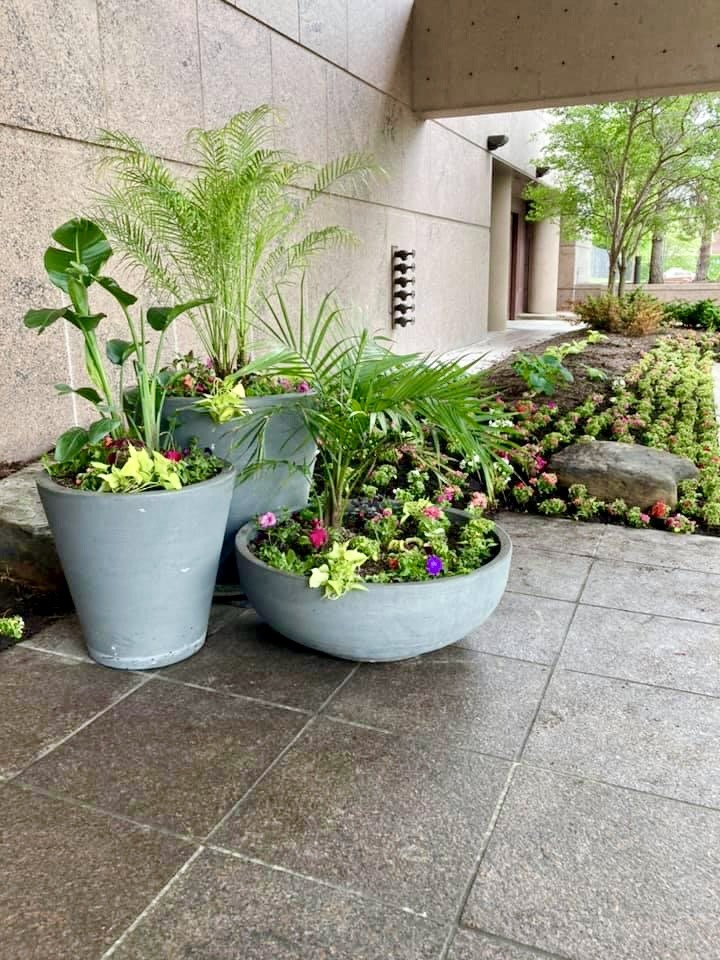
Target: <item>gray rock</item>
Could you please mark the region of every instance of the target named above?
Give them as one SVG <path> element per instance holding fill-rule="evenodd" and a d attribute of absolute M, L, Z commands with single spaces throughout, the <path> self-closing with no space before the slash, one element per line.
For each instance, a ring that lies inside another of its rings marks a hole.
<path fill-rule="evenodd" d="M 0 481 L 0 600 L 2 596 L 2 581 L 23 589 L 44 592 L 52 592 L 64 589 L 65 583 L 52 535 L 36 487 L 36 478 L 44 472 L 40 464 L 33 464 Z"/>
<path fill-rule="evenodd" d="M 697 468 L 689 459 L 641 445 L 607 441 L 573 444 L 552 456 L 549 467 L 558 477 L 559 485 L 566 488 L 573 484 L 584 484 L 590 495 L 606 501 L 621 498 L 630 506 L 648 508 L 658 501 L 663 501 L 673 508 L 678 502 L 677 484 L 682 480 L 695 479 L 699 473 Z"/>

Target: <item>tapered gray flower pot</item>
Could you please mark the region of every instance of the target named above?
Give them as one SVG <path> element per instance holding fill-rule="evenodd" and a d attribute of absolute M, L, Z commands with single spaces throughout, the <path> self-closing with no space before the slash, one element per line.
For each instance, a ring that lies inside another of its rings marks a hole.
<path fill-rule="evenodd" d="M 375 662 L 404 660 L 456 643 L 487 619 L 499 603 L 508 581 L 512 550 L 510 538 L 501 527 L 494 527 L 501 546 L 498 554 L 487 564 L 470 574 L 414 583 L 368 584 L 366 591 L 353 591 L 336 600 L 325 599 L 321 590 L 309 588 L 305 578 L 270 567 L 255 556 L 247 546 L 258 533 L 254 522 L 242 527 L 236 536 L 236 556 L 240 581 L 257 613 L 277 632 L 303 645 L 344 659 Z M 463 512 L 453 510 L 454 519 L 463 522 Z"/>
<path fill-rule="evenodd" d="M 230 462 L 239 474 L 257 458 L 257 445 L 248 433 L 272 411 L 277 411 L 268 419 L 264 437 L 263 460 L 276 462 L 264 467 L 245 478 L 239 478 L 232 498 L 223 546 L 221 564 L 229 559 L 233 568 L 234 537 L 240 527 L 259 514 L 269 511 L 278 512 L 285 508 L 296 510 L 305 506 L 308 500 L 312 468 L 317 452 L 316 444 L 308 431 L 298 405 L 312 401 L 312 394 L 282 394 L 263 397 L 249 397 L 246 402 L 251 414 L 221 424 L 215 423 L 204 411 L 193 408 L 191 398 L 166 397 L 163 410 L 167 425 L 175 419 L 173 435 L 176 446 L 184 446 L 196 439 L 200 448 L 208 448 L 217 456 Z"/>
<path fill-rule="evenodd" d="M 91 658 L 103 665 L 126 670 L 160 667 L 186 659 L 204 644 L 221 547 L 236 473 L 229 465 L 218 476 L 176 491 L 160 490 L 122 494 L 81 491 L 62 486 L 45 475 L 36 481 Z"/>

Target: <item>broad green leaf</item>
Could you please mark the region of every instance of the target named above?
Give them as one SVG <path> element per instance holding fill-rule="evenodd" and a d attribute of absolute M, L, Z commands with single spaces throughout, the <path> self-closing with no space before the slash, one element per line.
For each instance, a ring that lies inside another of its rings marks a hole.
<path fill-rule="evenodd" d="M 78 427 L 73 427 L 60 436 L 57 442 L 54 453 L 56 461 L 62 463 L 73 459 L 83 448 L 88 442 L 88 433 L 84 428 Z"/>
<path fill-rule="evenodd" d="M 174 319 L 186 312 L 198 306 L 212 302 L 213 298 L 200 298 L 170 307 L 154 307 L 147 310 L 147 320 L 149 324 L 155 331 L 164 331 Z"/>
<path fill-rule="evenodd" d="M 111 433 L 116 427 L 120 426 L 120 422 L 116 419 L 112 418 L 103 418 L 94 422 L 88 429 L 88 441 L 92 444 L 97 443 L 104 437 Z"/>
<path fill-rule="evenodd" d="M 58 309 L 37 309 L 27 311 L 24 317 L 24 325 L 30 329 L 37 329 L 39 334 L 50 326 L 57 320 L 65 316 L 67 308 L 62 308 Z"/>
<path fill-rule="evenodd" d="M 53 238 L 64 250 L 50 246 L 46 251 L 44 259 L 45 268 L 52 283 L 68 293 L 68 277 L 67 270 L 74 261 L 85 267 L 88 271 L 84 282 L 87 287 L 93 280 L 93 276 L 110 256 L 112 250 L 102 230 L 95 224 L 88 220 L 75 218 L 62 225 L 52 233 Z"/>
<path fill-rule="evenodd" d="M 98 391 L 91 387 L 83 387 L 75 389 L 66 384 L 56 384 L 55 387 L 59 394 L 64 395 L 73 393 L 95 405 L 102 403 L 102 399 Z"/>
<path fill-rule="evenodd" d="M 130 306 L 137 302 L 137 297 L 121 288 L 114 279 L 106 276 L 97 276 L 95 280 L 115 298 L 117 302 L 124 306 Z"/>
<path fill-rule="evenodd" d="M 97 326 L 100 320 L 107 316 L 101 313 L 85 316 L 79 315 L 69 309 L 65 310 L 65 316 L 67 320 L 83 332 L 88 332 L 94 330 Z"/>
<path fill-rule="evenodd" d="M 120 366 L 135 352 L 136 348 L 132 342 L 120 339 L 112 339 L 106 342 L 106 354 L 111 363 Z"/>

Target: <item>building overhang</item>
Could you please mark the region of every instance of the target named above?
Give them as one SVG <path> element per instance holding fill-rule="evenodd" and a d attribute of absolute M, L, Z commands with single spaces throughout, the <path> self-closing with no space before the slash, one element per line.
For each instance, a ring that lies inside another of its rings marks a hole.
<path fill-rule="evenodd" d="M 716 90 L 720 90 L 720 6 L 717 0 L 686 0 L 682 3 L 659 0 L 519 0 L 507 4 L 484 0 L 415 0 L 413 23 L 413 106 L 425 116 L 446 117 Z"/>

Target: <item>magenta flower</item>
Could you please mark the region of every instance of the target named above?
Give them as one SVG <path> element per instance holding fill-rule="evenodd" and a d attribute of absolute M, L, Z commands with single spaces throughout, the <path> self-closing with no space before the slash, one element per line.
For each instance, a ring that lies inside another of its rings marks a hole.
<path fill-rule="evenodd" d="M 423 514 L 427 517 L 434 519 L 439 519 L 442 515 L 442 510 L 437 506 L 428 506 L 423 509 Z"/>
<path fill-rule="evenodd" d="M 311 391 L 310 385 L 306 381 L 302 381 L 297 384 L 296 391 L 299 393 L 307 393 Z"/>
<path fill-rule="evenodd" d="M 169 460 L 174 462 L 178 462 L 182 460 L 184 455 L 179 451 L 173 450 L 169 450 L 164 452 L 165 458 Z"/>
<path fill-rule="evenodd" d="M 651 518 L 648 514 L 644 513 L 640 513 L 640 519 L 642 523 L 646 525 L 650 523 Z"/>
<path fill-rule="evenodd" d="M 274 513 L 268 511 L 258 517 L 258 524 L 261 529 L 268 529 L 275 526 L 277 523 L 277 519 Z"/>
<path fill-rule="evenodd" d="M 443 562 L 437 555 L 431 554 L 426 558 L 426 570 L 429 575 L 434 577 L 439 575 L 443 570 Z"/>
<path fill-rule="evenodd" d="M 484 510 L 488 507 L 488 500 L 486 495 L 475 490 L 471 496 L 469 505 L 474 508 L 478 508 Z"/>
<path fill-rule="evenodd" d="M 212 358 L 208 357 L 207 357 L 204 362 L 205 369 L 212 370 L 214 366 Z"/>
<path fill-rule="evenodd" d="M 328 534 L 326 529 L 321 524 L 318 519 L 312 521 L 312 528 L 308 535 L 311 544 L 315 549 L 319 549 L 327 543 L 328 539 Z"/>

